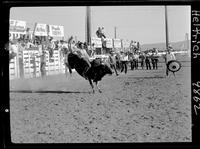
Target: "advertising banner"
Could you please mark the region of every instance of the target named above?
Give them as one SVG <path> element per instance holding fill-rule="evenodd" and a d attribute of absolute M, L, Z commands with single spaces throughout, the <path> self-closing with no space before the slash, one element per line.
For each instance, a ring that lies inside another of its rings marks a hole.
<path fill-rule="evenodd" d="M 106 39 L 106 47 L 109 48 L 113 48 L 113 39 L 107 38 Z"/>
<path fill-rule="evenodd" d="M 49 35 L 53 37 L 64 37 L 64 27 L 62 26 L 53 25 L 49 25 Z"/>
<path fill-rule="evenodd" d="M 98 38 L 92 37 L 91 41 L 92 45 L 94 42 L 94 47 L 97 48 L 101 48 L 102 46 L 101 38 Z"/>
<path fill-rule="evenodd" d="M 9 31 L 12 32 L 16 32 L 21 34 L 25 34 L 26 32 L 26 22 L 25 21 L 15 20 L 10 20 L 9 23 Z"/>
<path fill-rule="evenodd" d="M 122 47 L 121 44 L 121 39 L 113 39 L 114 43 L 114 48 L 121 48 Z"/>
<path fill-rule="evenodd" d="M 34 35 L 37 36 L 47 36 L 48 35 L 47 26 L 46 24 L 36 23 L 35 26 L 34 31 Z"/>

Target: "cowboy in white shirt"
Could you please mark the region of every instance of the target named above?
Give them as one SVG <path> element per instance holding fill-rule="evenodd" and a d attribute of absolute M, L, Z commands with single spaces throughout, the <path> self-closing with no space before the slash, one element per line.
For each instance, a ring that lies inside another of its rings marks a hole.
<path fill-rule="evenodd" d="M 169 49 L 166 54 L 166 65 L 169 61 L 174 60 L 176 60 L 176 58 L 174 54 L 175 53 L 172 53 Z"/>
<path fill-rule="evenodd" d="M 168 48 L 167 52 L 165 56 L 166 70 L 166 74 L 168 77 L 168 73 L 169 71 L 167 67 L 168 63 L 172 60 L 176 60 L 176 58 L 174 54 L 174 53 L 171 52 L 172 48 L 170 46 L 169 49 Z"/>
<path fill-rule="evenodd" d="M 125 68 L 125 75 L 127 72 L 127 66 L 128 58 L 128 54 L 126 54 L 123 52 L 121 52 L 120 59 L 121 59 L 122 67 L 121 71 L 122 73 Z"/>

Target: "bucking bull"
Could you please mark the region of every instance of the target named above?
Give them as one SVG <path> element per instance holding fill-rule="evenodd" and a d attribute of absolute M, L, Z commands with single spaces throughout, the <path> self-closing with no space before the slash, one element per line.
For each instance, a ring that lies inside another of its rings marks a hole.
<path fill-rule="evenodd" d="M 108 65 L 100 63 L 96 59 L 90 62 L 91 63 L 91 67 L 89 67 L 85 59 L 82 58 L 78 55 L 71 52 L 68 55 L 68 65 L 71 66 L 67 68 L 71 69 L 75 69 L 79 75 L 80 75 L 89 81 L 90 84 L 92 88 L 94 94 L 94 91 L 95 93 L 93 82 L 92 84 L 92 80 L 96 85 L 97 88 L 100 93 L 102 92 L 98 86 L 98 82 L 101 81 L 101 80 L 106 74 L 111 75 L 112 75 L 112 71 L 110 67 Z M 84 75 L 83 72 L 87 69 L 88 69 L 86 73 Z M 73 72 L 69 70 L 70 74 L 71 73 Z"/>

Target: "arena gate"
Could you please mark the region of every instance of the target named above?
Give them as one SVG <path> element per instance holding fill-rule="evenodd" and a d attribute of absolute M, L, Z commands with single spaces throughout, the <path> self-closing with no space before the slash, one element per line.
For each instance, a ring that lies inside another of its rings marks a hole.
<path fill-rule="evenodd" d="M 39 52 L 38 50 L 24 50 L 23 53 L 22 59 L 20 62 L 20 58 L 17 56 L 13 59 L 10 61 L 9 68 L 9 75 L 11 80 L 14 79 L 20 78 L 21 77 L 28 78 L 41 77 L 41 72 L 40 68 L 41 62 Z M 54 75 L 58 74 L 65 73 L 65 71 L 64 58 L 60 55 L 60 51 L 56 50 L 54 50 L 53 56 L 51 59 L 53 60 L 51 61 L 50 62 L 49 53 L 50 52 L 46 51 L 46 68 L 45 66 L 46 75 Z"/>

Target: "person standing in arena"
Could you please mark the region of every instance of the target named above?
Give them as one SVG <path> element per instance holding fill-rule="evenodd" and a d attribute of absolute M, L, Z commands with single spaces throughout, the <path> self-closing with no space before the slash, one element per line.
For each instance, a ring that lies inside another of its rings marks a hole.
<path fill-rule="evenodd" d="M 46 74 L 46 67 L 45 69 L 46 65 L 46 53 L 44 45 L 40 44 L 38 45 L 40 56 L 40 67 L 41 75 L 43 78 Z"/>
<path fill-rule="evenodd" d="M 151 54 L 150 58 L 152 65 L 152 69 L 155 69 L 155 63 L 154 54 L 152 52 L 152 56 Z"/>
<path fill-rule="evenodd" d="M 127 73 L 127 69 L 128 55 L 126 53 L 122 52 L 121 53 L 121 59 L 122 67 L 121 71 L 122 73 L 124 69 L 125 75 Z"/>
<path fill-rule="evenodd" d="M 153 68 L 154 69 L 158 69 L 158 56 L 156 52 L 153 52 L 151 57 Z"/>
<path fill-rule="evenodd" d="M 116 76 L 120 75 L 117 73 L 116 66 L 116 60 L 115 56 L 111 50 L 109 57 L 109 61 L 111 68 L 113 68 L 115 72 Z"/>
<path fill-rule="evenodd" d="M 135 69 L 138 69 L 139 58 L 139 54 L 137 50 L 134 55 L 135 63 Z"/>
<path fill-rule="evenodd" d="M 144 69 L 144 66 L 145 56 L 143 52 L 141 53 L 140 54 L 141 64 L 141 68 Z"/>
<path fill-rule="evenodd" d="M 131 66 L 131 70 L 135 69 L 134 68 L 134 56 L 132 52 L 131 51 L 128 55 L 128 58 Z"/>
<path fill-rule="evenodd" d="M 50 62 L 53 62 L 53 55 L 55 47 L 55 44 L 53 40 L 53 37 L 49 37 L 49 42 L 48 40 L 47 48 L 49 51 L 49 58 Z"/>
<path fill-rule="evenodd" d="M 168 77 L 169 71 L 167 67 L 167 66 L 169 62 L 169 61 L 174 60 L 176 60 L 176 58 L 174 54 L 173 52 L 172 54 L 172 49 L 170 46 L 166 53 L 165 57 L 166 69 L 166 74 Z"/>
<path fill-rule="evenodd" d="M 147 53 L 146 55 L 145 53 L 145 59 L 146 69 L 149 70 L 150 69 L 151 70 L 150 57 L 151 56 Z"/>

